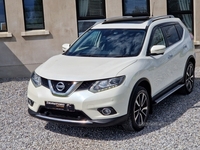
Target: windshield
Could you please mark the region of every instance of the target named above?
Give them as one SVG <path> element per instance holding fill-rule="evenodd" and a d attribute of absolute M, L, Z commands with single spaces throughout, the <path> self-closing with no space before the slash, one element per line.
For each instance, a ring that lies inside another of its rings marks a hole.
<path fill-rule="evenodd" d="M 136 56 L 140 53 L 143 43 L 145 36 L 146 31 L 144 30 L 128 29 L 94 29 L 88 31 L 75 42 L 66 53 L 63 54 L 70 56 L 95 57 L 125 57 Z"/>

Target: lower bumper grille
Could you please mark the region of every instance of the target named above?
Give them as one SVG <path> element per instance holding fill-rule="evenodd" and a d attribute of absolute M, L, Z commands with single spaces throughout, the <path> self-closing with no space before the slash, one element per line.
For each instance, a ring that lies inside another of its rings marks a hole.
<path fill-rule="evenodd" d="M 85 120 L 91 120 L 86 114 L 81 111 L 76 110 L 75 112 L 71 112 L 59 110 L 48 109 L 43 106 L 39 108 L 38 113 L 42 114 L 41 115 L 50 117 L 63 119 L 74 120 L 78 121 Z"/>

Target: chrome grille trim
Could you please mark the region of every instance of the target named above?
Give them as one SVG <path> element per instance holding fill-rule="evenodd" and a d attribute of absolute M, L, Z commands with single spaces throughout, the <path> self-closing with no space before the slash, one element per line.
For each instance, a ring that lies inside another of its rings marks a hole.
<path fill-rule="evenodd" d="M 53 88 L 53 86 L 51 82 L 51 80 L 48 80 L 49 87 L 53 95 L 66 97 L 73 93 L 82 83 L 83 82 L 73 82 L 72 86 L 65 92 L 64 93 L 60 92 L 56 92 Z"/>

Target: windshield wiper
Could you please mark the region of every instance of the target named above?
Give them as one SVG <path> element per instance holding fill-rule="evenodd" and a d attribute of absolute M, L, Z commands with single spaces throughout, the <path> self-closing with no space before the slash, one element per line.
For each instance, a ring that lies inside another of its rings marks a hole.
<path fill-rule="evenodd" d="M 107 55 L 97 54 L 81 54 L 77 56 L 88 57 L 105 57 Z"/>

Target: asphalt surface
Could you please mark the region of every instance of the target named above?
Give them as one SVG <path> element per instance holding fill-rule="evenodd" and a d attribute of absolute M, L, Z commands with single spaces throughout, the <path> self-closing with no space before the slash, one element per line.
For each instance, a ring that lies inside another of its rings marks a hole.
<path fill-rule="evenodd" d="M 98 149 L 114 150 L 135 149 L 177 149 L 184 150 L 182 149 L 200 150 L 200 66 L 196 70 L 195 86 L 192 93 L 186 96 L 175 93 L 162 102 L 155 106 L 153 112 L 148 119 L 147 126 L 144 130 L 137 132 L 124 131 L 121 126 L 108 127 L 104 128 L 90 128 L 76 127 L 50 122 L 43 121 L 30 116 L 27 111 L 27 92 L 28 78 L 0 79 L 0 150 L 40 150 L 87 149 L 95 150 Z"/>

